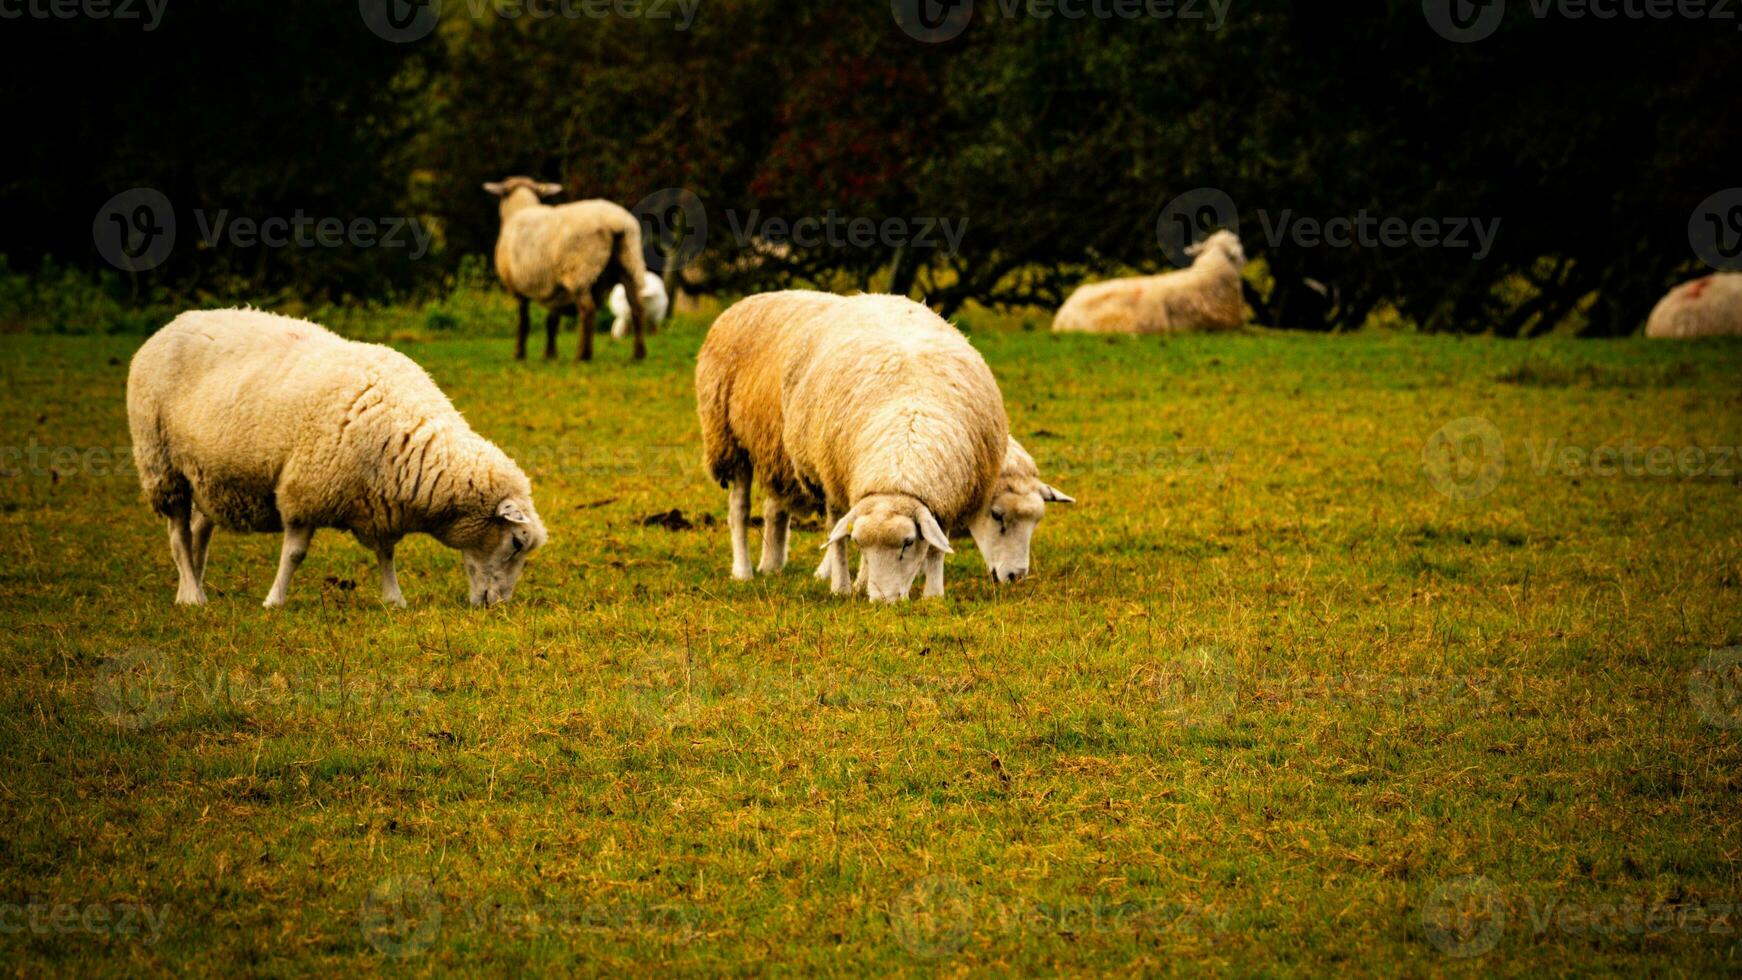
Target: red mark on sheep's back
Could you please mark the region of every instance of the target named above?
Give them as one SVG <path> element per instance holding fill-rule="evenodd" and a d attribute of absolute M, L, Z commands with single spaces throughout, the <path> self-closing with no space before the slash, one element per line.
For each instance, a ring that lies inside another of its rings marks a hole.
<path fill-rule="evenodd" d="M 1684 298 L 1691 300 L 1699 300 L 1715 281 L 1715 277 L 1709 276 L 1690 283 L 1684 288 Z"/>

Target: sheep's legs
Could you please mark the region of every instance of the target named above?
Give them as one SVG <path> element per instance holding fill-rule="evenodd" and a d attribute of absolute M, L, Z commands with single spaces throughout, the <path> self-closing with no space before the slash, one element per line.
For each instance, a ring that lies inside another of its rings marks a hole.
<path fill-rule="evenodd" d="M 848 539 L 844 539 L 825 546 L 826 553 L 823 567 L 819 568 L 817 577 L 826 578 L 830 581 L 832 593 L 839 595 L 851 595 L 853 591 L 852 573 L 849 558 Z M 831 507 L 825 507 L 825 516 L 824 527 L 832 529 L 840 518 Z M 827 576 L 823 575 L 826 568 Z"/>
<path fill-rule="evenodd" d="M 555 359 L 558 355 L 557 342 L 562 313 L 561 309 L 552 309 L 547 315 L 545 327 L 546 341 L 544 356 L 547 360 Z"/>
<path fill-rule="evenodd" d="M 284 605 L 288 588 L 293 574 L 306 556 L 314 528 L 287 526 L 285 530 L 279 567 L 275 581 L 263 605 L 267 608 L 275 608 Z"/>
<path fill-rule="evenodd" d="M 518 334 L 516 356 L 516 360 L 525 360 L 527 343 L 530 330 L 530 300 L 526 298 L 519 298 Z"/>
<path fill-rule="evenodd" d="M 783 501 L 771 494 L 764 496 L 764 522 L 761 559 L 758 571 L 764 574 L 774 574 L 783 570 L 787 562 L 790 515 Z"/>
<path fill-rule="evenodd" d="M 214 525 L 211 519 L 197 508 L 191 514 L 191 556 L 195 582 L 203 589 L 203 581 Z"/>
<path fill-rule="evenodd" d="M 749 532 L 751 476 L 746 473 L 734 477 L 730 488 L 728 521 L 732 540 L 734 557 L 733 566 L 733 577 L 741 581 L 753 579 L 754 574 L 749 555 Z"/>
<path fill-rule="evenodd" d="M 646 314 L 644 301 L 640 294 L 640 284 L 625 282 L 624 287 L 626 301 L 633 326 L 634 342 L 633 359 L 642 361 L 646 356 L 645 334 L 651 331 Z"/>
<path fill-rule="evenodd" d="M 577 359 L 581 361 L 590 361 L 593 356 L 593 345 L 596 322 L 596 306 L 590 296 L 582 296 L 577 302 L 575 307 L 578 318 L 578 326 L 581 336 Z"/>
<path fill-rule="evenodd" d="M 396 543 L 390 542 L 375 546 L 375 552 L 377 557 L 381 584 L 382 600 L 384 604 L 404 609 L 407 604 L 403 596 L 397 579 L 394 558 Z"/>
<path fill-rule="evenodd" d="M 178 574 L 178 586 L 176 601 L 178 605 L 202 605 L 206 599 L 194 568 L 193 555 L 193 537 L 188 516 L 176 516 L 168 519 L 169 543 Z"/>
<path fill-rule="evenodd" d="M 925 573 L 926 579 L 923 596 L 930 598 L 940 598 L 945 595 L 944 580 L 944 553 L 935 547 L 930 549 L 926 560 Z"/>

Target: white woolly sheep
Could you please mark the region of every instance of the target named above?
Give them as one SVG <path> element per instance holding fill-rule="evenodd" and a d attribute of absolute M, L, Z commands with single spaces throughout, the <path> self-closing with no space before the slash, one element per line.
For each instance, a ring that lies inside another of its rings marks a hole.
<path fill-rule="evenodd" d="M 1742 274 L 1731 273 L 1708 276 L 1679 286 L 1666 295 L 1653 310 L 1647 323 L 1646 334 L 1650 338 L 1671 339 L 1742 335 Z"/>
<path fill-rule="evenodd" d="M 903 297 L 870 295 L 847 297 L 793 290 L 750 297 L 717 318 L 698 356 L 696 379 L 706 467 L 729 490 L 735 578 L 750 579 L 748 527 L 752 479 L 760 476 L 766 497 L 761 572 L 776 573 L 785 566 L 790 513 L 821 508 L 827 517 L 831 585 L 837 594 L 852 594 L 847 539 L 861 550 L 867 592 L 873 601 L 901 601 L 923 568 L 928 596 L 943 595 L 943 558 L 952 552 L 945 527 L 963 527 L 988 506 L 1007 447 L 1008 425 L 1001 395 L 985 361 L 954 328 L 926 308 Z"/>
<path fill-rule="evenodd" d="M 1046 502 L 1074 504 L 1075 499 L 1042 482 L 1034 458 L 1011 436 L 996 487 L 987 507 L 970 522 L 967 533 L 971 535 L 986 564 L 994 582 L 1014 582 L 1026 577 L 1030 568 L 1033 535 L 1044 517 Z M 818 579 L 829 580 L 832 572 L 832 556 L 825 555 L 815 574 Z M 855 587 L 864 588 L 864 567 L 862 563 Z M 959 536 L 960 529 L 952 529 L 952 537 Z"/>
<path fill-rule="evenodd" d="M 134 455 L 145 497 L 155 512 L 168 520 L 171 552 L 179 573 L 178 604 L 204 603 L 203 575 L 213 526 L 239 532 L 284 532 L 280 565 L 265 606 L 280 606 L 317 527 L 347 530 L 378 557 L 383 601 L 404 606 L 392 559 L 397 542 L 412 533 L 426 533 L 463 554 L 473 606 L 509 600 L 528 557 L 547 541 L 525 475 L 504 453 L 474 432 L 426 373 L 407 357 L 386 347 L 347 341 L 312 323 L 253 310 L 185 312 L 150 338 L 132 359 L 126 398 Z"/>
<path fill-rule="evenodd" d="M 1226 230 L 1215 233 L 1187 251 L 1196 258 L 1189 268 L 1153 276 L 1119 279 L 1086 285 L 1077 289 L 1056 314 L 1053 330 L 1057 332 L 1144 334 L 1237 329 L 1244 321 L 1242 274 L 1246 261 L 1239 237 Z"/>
<path fill-rule="evenodd" d="M 654 333 L 665 321 L 669 308 L 669 299 L 661 276 L 648 271 L 643 277 L 640 295 L 649 333 Z M 626 288 L 620 283 L 611 290 L 608 304 L 613 320 L 611 334 L 614 339 L 620 340 L 628 336 L 632 326 L 632 314 L 628 301 Z"/>
<path fill-rule="evenodd" d="M 524 360 L 530 327 L 529 304 L 534 301 L 547 308 L 545 358 L 554 358 L 561 317 L 566 314 L 576 317 L 580 334 L 579 361 L 592 359 L 596 312 L 615 284 L 635 284 L 638 288 L 624 294 L 634 332 L 634 359 L 645 359 L 646 320 L 638 287 L 646 274 L 639 221 L 627 210 L 606 200 L 587 200 L 552 207 L 539 200 L 561 192 L 561 184 L 540 183 L 525 177 L 512 177 L 504 181 L 483 184 L 485 191 L 500 197 L 501 228 L 495 252 L 497 276 L 519 303 L 516 357 Z"/>

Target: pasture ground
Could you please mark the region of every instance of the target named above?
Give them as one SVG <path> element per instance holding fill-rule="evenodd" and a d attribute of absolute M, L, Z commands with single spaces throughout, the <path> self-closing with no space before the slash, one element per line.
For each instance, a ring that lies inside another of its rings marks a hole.
<path fill-rule="evenodd" d="M 506 608 L 467 610 L 459 557 L 424 539 L 400 553 L 409 611 L 382 609 L 367 553 L 343 534 L 321 533 L 283 611 L 261 610 L 279 542 L 218 535 L 203 609 L 178 609 L 164 532 L 142 504 L 125 453 L 124 376 L 137 338 L 0 336 L 0 683 L 0 963 L 7 973 L 430 973 L 565 969 L 592 974 L 1091 972 L 1394 973 L 1735 972 L 1742 956 L 1742 387 L 1742 345 L 1256 334 L 1164 340 L 1060 338 L 985 316 L 969 325 L 1003 385 L 1016 433 L 1078 506 L 1048 513 L 1029 582 L 994 588 L 969 544 L 949 563 L 949 598 L 887 609 L 833 599 L 811 575 L 819 533 L 795 534 L 795 566 L 779 578 L 731 582 L 723 494 L 701 475 L 689 372 L 706 323 L 683 319 L 655 338 L 645 365 L 607 341 L 597 361 L 515 364 L 506 337 L 403 342 L 482 432 L 525 462 L 552 537 Z"/>

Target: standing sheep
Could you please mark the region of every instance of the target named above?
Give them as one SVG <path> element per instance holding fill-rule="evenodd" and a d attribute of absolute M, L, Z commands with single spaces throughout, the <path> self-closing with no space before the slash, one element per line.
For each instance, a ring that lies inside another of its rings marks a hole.
<path fill-rule="evenodd" d="M 987 507 L 974 518 L 968 529 L 995 582 L 1014 582 L 1027 576 L 1030 568 L 1030 554 L 1033 536 L 1044 516 L 1047 503 L 1075 504 L 1076 500 L 1041 481 L 1037 464 L 1031 455 L 1012 437 L 1008 442 L 1008 448 L 996 488 Z"/>
<path fill-rule="evenodd" d="M 983 558 L 994 582 L 1014 582 L 1027 577 L 1033 536 L 1045 514 L 1046 502 L 1074 504 L 1075 499 L 1042 482 L 1034 458 L 1011 436 L 996 487 L 987 507 L 974 517 L 967 528 Z M 829 581 L 832 573 L 832 557 L 826 555 L 814 576 Z M 855 588 L 864 588 L 864 568 L 862 564 Z"/>
<path fill-rule="evenodd" d="M 1679 286 L 1666 295 L 1653 310 L 1647 323 L 1646 336 L 1661 339 L 1679 339 L 1716 336 L 1742 336 L 1742 274 L 1730 273 L 1708 276 Z"/>
<path fill-rule="evenodd" d="M 526 177 L 511 177 L 504 181 L 483 184 L 485 191 L 500 197 L 501 228 L 495 254 L 497 275 L 519 304 L 516 358 L 524 360 L 530 327 L 529 304 L 535 301 L 547 308 L 545 358 L 556 358 L 556 338 L 563 314 L 576 316 L 581 337 L 577 360 L 592 359 L 596 311 L 614 285 L 635 286 L 625 294 L 634 333 L 634 359 L 645 359 L 645 320 L 640 289 L 645 273 L 639 221 L 628 211 L 609 201 L 591 200 L 556 206 L 544 205 L 540 199 L 561 192 L 561 185 L 536 182 Z"/>
<path fill-rule="evenodd" d="M 171 552 L 179 573 L 178 604 L 204 604 L 203 575 L 212 527 L 241 532 L 284 532 L 280 567 L 264 606 L 280 607 L 317 527 L 348 530 L 378 557 L 384 602 L 404 606 L 393 563 L 394 546 L 406 535 L 426 532 L 463 555 L 473 606 L 509 600 L 528 556 L 547 541 L 525 475 L 507 456 L 472 430 L 426 373 L 405 356 L 386 347 L 350 342 L 308 322 L 252 310 L 185 312 L 149 339 L 132 359 L 126 398 L 134 456 L 146 499 L 156 513 L 168 519 Z"/>
<path fill-rule="evenodd" d="M 669 299 L 661 276 L 648 271 L 644 276 L 641 292 L 642 305 L 645 312 L 648 334 L 654 334 L 665 321 L 669 308 Z M 625 287 L 620 283 L 611 290 L 608 305 L 613 316 L 612 339 L 620 340 L 628 336 L 631 328 L 632 316 Z"/>
<path fill-rule="evenodd" d="M 696 379 L 706 466 L 711 476 L 730 490 L 730 524 L 734 553 L 733 576 L 751 579 L 748 533 L 751 483 L 759 474 L 765 495 L 761 572 L 778 573 L 786 563 L 790 513 L 821 508 L 831 529 L 826 545 L 832 589 L 843 596 L 854 591 L 848 564 L 848 538 L 860 547 L 867 590 L 873 601 L 903 601 L 923 568 L 928 596 L 943 595 L 943 557 L 952 553 L 945 527 L 962 527 L 988 506 L 1008 441 L 1008 425 L 998 387 L 983 359 L 954 328 L 923 306 L 903 297 L 870 295 L 841 297 L 801 290 L 751 296 L 718 317 L 699 354 Z"/>
<path fill-rule="evenodd" d="M 1054 332 L 1142 334 L 1237 329 L 1245 321 L 1241 274 L 1247 261 L 1237 234 L 1221 230 L 1187 251 L 1196 258 L 1189 268 L 1153 276 L 1120 279 L 1086 285 L 1076 290 L 1055 316 Z"/>

